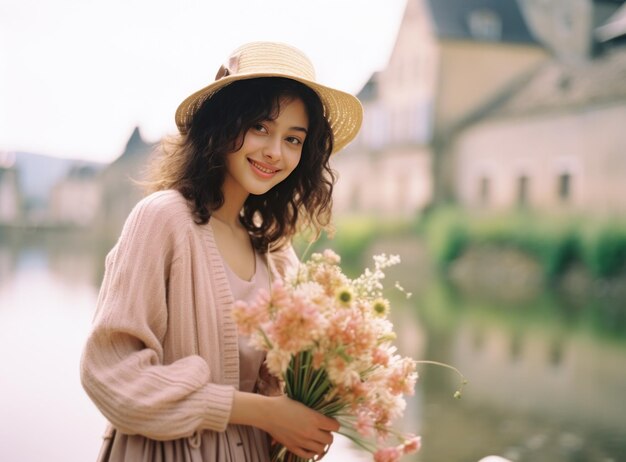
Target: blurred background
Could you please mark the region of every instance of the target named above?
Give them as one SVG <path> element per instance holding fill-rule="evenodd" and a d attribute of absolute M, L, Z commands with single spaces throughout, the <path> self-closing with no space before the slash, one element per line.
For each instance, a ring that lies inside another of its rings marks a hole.
<path fill-rule="evenodd" d="M 173 113 L 184 97 L 209 82 L 226 55 L 244 41 L 269 39 L 288 42 L 304 50 L 317 65 L 319 81 L 356 93 L 366 110 L 359 138 L 332 160 L 339 177 L 334 196 L 336 236 L 319 240 L 315 248 L 332 247 L 342 255 L 346 271 L 356 276 L 378 252 L 398 253 L 404 262 L 387 275 L 400 352 L 415 358 L 445 362 L 459 368 L 469 380 L 461 400 L 452 399 L 459 378 L 446 369 L 422 365 L 415 396 L 409 400 L 402 427 L 423 436 L 423 450 L 411 460 L 426 462 L 471 462 L 495 453 L 517 462 L 626 461 L 626 75 L 626 4 L 613 0 L 422 0 L 278 2 L 233 1 L 219 6 L 205 1 L 161 2 L 0 0 L 0 349 L 4 360 L 0 379 L 0 461 L 95 460 L 105 422 L 79 386 L 78 361 L 93 315 L 106 254 L 115 242 L 127 214 L 143 194 L 136 184 L 161 137 L 174 132 Z M 325 461 L 370 460 L 340 440 Z M 392 289 L 394 280 L 414 294 L 409 300 Z"/>

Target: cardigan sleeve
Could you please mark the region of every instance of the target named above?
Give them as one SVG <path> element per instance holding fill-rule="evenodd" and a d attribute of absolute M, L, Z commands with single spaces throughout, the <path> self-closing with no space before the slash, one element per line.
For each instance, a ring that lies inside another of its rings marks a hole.
<path fill-rule="evenodd" d="M 190 436 L 197 430 L 205 429 L 223 431 L 228 424 L 234 393 L 234 387 L 212 383 L 209 367 L 205 360 L 197 355 L 188 356 L 168 364 L 163 364 L 163 341 L 167 327 L 167 291 L 169 269 L 176 263 L 177 253 L 184 244 L 184 234 L 180 230 L 189 219 L 183 215 L 186 211 L 167 200 L 167 196 L 157 194 L 148 197 L 138 204 L 128 218 L 118 242 L 107 257 L 105 273 L 99 297 L 92 331 L 87 341 L 81 360 L 81 381 L 87 393 L 107 419 L 122 433 L 142 435 L 155 440 L 167 440 Z"/>

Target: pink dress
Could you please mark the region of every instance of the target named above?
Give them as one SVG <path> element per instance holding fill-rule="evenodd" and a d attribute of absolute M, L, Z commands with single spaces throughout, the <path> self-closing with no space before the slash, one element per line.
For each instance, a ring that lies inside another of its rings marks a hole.
<path fill-rule="evenodd" d="M 202 435 L 201 450 L 203 457 L 203 461 L 228 462 L 269 462 L 269 436 L 264 432 L 254 427 L 230 424 L 224 432 L 203 431 Z M 260 287 L 269 289 L 269 277 L 266 262 L 256 253 L 256 272 L 250 281 L 243 280 L 230 269 L 224 260 L 223 263 L 234 300 L 253 301 Z M 238 344 L 239 348 L 240 380 L 239 389 L 246 392 L 252 392 L 258 379 L 259 371 L 264 359 L 264 353 L 253 348 L 248 343 L 248 338 L 239 336 Z"/>

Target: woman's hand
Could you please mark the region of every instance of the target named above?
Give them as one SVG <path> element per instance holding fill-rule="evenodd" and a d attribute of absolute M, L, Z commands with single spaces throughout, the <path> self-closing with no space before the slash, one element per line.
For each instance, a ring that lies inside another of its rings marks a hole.
<path fill-rule="evenodd" d="M 308 459 L 316 457 L 316 461 L 325 455 L 329 445 L 333 442 L 333 436 L 331 432 L 339 430 L 339 423 L 334 419 L 325 416 L 286 396 L 271 397 L 270 409 L 262 429 L 271 435 L 274 439 L 296 455 Z"/>
<path fill-rule="evenodd" d="M 286 396 L 268 397 L 256 394 L 236 391 L 229 423 L 251 425 L 266 431 L 275 440 L 297 456 L 307 459 L 316 457 L 316 461 L 325 454 L 328 447 L 333 442 L 333 436 L 331 432 L 339 430 L 339 423 L 334 419 L 325 416 Z"/>

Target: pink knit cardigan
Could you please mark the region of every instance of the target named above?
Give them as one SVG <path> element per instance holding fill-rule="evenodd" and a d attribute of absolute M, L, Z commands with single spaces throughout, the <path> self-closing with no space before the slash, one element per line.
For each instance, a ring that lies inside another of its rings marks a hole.
<path fill-rule="evenodd" d="M 81 358 L 81 381 L 87 393 L 116 430 L 127 435 L 142 435 L 153 440 L 168 440 L 196 436 L 203 430 L 223 431 L 228 424 L 234 392 L 239 382 L 239 360 L 237 330 L 232 314 L 233 299 L 221 259 L 210 226 L 196 224 L 186 201 L 176 190 L 156 192 L 142 200 L 131 212 L 119 240 L 106 259 L 106 271 L 99 296 L 93 327 Z M 292 248 L 288 247 L 283 251 L 273 253 L 271 260 L 274 277 L 297 260 Z"/>

